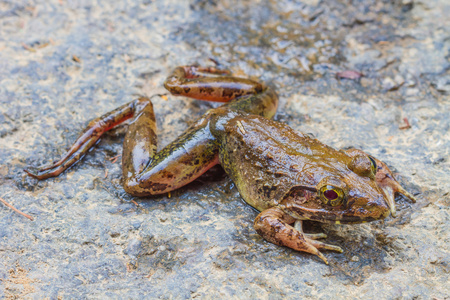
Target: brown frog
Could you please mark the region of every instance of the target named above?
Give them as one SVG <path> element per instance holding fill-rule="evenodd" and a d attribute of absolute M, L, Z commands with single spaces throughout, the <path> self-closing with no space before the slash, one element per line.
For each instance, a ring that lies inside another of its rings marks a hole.
<path fill-rule="evenodd" d="M 327 264 L 327 260 L 319 250 L 323 249 L 342 252 L 342 248 L 321 242 L 316 239 L 326 238 L 326 234 L 307 234 L 302 231 L 302 220 L 341 224 L 360 223 L 383 219 L 395 212 L 394 195 L 398 192 L 415 201 L 414 197 L 401 187 L 385 164 L 360 150 L 336 150 L 305 134 L 296 132 L 286 125 L 272 120 L 278 104 L 278 97 L 272 89 L 254 80 L 230 76 L 229 72 L 210 67 L 185 66 L 176 68 L 163 84 L 173 94 L 209 101 L 228 102 L 217 108 L 209 110 L 178 138 L 159 152 L 157 148 L 156 124 L 151 100 L 143 97 L 126 104 L 90 122 L 71 148 L 58 162 L 39 170 L 32 168 L 25 170 L 31 176 L 41 179 L 57 176 L 84 156 L 97 142 L 103 133 L 126 120 L 131 119 L 124 141 L 122 161 L 124 190 L 133 195 L 143 196 L 167 193 L 193 181 L 214 165 L 220 164 L 231 178 L 246 202 L 261 212 L 254 221 L 254 227 L 261 236 L 272 243 L 317 255 Z"/>

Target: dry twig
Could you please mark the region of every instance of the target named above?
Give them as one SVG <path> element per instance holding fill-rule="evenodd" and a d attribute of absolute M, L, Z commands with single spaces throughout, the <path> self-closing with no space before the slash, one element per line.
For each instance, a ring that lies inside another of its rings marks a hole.
<path fill-rule="evenodd" d="M 32 221 L 34 220 L 33 217 L 30 216 L 24 213 L 17 209 L 13 206 L 4 200 L 5 199 L 0 198 L 0 202 L 1 202 L 6 206 L 10 208 L 16 212 L 24 216 Z"/>
<path fill-rule="evenodd" d="M 111 163 L 116 163 L 119 156 L 120 158 L 121 154 L 120 154 L 118 155 L 117 155 L 111 158 L 108 159 L 111 161 L 113 162 Z"/>
<path fill-rule="evenodd" d="M 407 117 L 403 118 L 405 125 L 400 126 L 400 127 L 398 128 L 402 130 L 411 128 L 411 126 L 407 118 L 405 118 Z"/>

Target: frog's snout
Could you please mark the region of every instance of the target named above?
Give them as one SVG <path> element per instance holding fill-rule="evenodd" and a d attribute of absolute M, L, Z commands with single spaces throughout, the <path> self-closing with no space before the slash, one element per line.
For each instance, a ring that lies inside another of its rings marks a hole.
<path fill-rule="evenodd" d="M 358 209 L 355 209 L 356 215 L 358 215 L 361 221 L 372 221 L 379 220 L 383 219 L 387 217 L 391 214 L 391 209 L 388 203 L 383 195 L 379 195 L 378 197 L 375 197 Z"/>

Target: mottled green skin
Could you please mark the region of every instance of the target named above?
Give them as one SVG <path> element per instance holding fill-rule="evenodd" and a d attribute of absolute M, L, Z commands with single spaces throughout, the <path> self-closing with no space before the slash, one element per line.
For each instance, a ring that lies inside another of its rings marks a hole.
<path fill-rule="evenodd" d="M 397 191 L 411 197 L 397 183 L 386 165 L 359 150 L 338 151 L 304 134 L 295 132 L 287 125 L 270 120 L 276 112 L 278 97 L 273 90 L 256 81 L 230 76 L 227 71 L 193 66 L 177 67 L 165 82 L 165 87 L 173 94 L 211 101 L 227 102 L 218 108 L 209 110 L 178 138 L 157 153 L 156 123 L 151 100 L 142 97 L 92 121 L 65 156 L 55 164 L 40 170 L 27 170 L 28 174 L 40 179 L 56 176 L 79 160 L 97 141 L 103 133 L 120 123 L 131 118 L 125 139 L 122 162 L 124 188 L 128 193 L 138 196 L 161 194 L 174 190 L 194 180 L 214 165 L 220 163 L 234 182 L 245 201 L 261 212 L 255 220 L 255 230 L 269 242 L 318 255 L 327 262 L 318 249 L 342 251 L 339 247 L 328 245 L 315 240 L 327 236 L 323 234 L 309 235 L 302 232 L 301 220 L 312 220 L 330 223 L 357 223 L 381 219 L 394 212 L 393 196 Z M 339 197 L 330 198 L 324 194 L 332 190 L 338 192 Z"/>

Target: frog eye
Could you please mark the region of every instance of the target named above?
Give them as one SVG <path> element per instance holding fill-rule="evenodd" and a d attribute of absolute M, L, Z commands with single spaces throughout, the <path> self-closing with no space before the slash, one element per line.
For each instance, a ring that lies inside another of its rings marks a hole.
<path fill-rule="evenodd" d="M 337 187 L 329 185 L 326 185 L 321 188 L 320 187 L 319 194 L 320 198 L 324 204 L 331 206 L 337 206 L 342 204 L 344 199 L 344 194 L 343 190 Z"/>
<path fill-rule="evenodd" d="M 377 171 L 377 165 L 375 160 L 370 156 L 368 156 L 370 160 L 371 164 L 371 169 L 373 174 L 376 175 Z"/>

